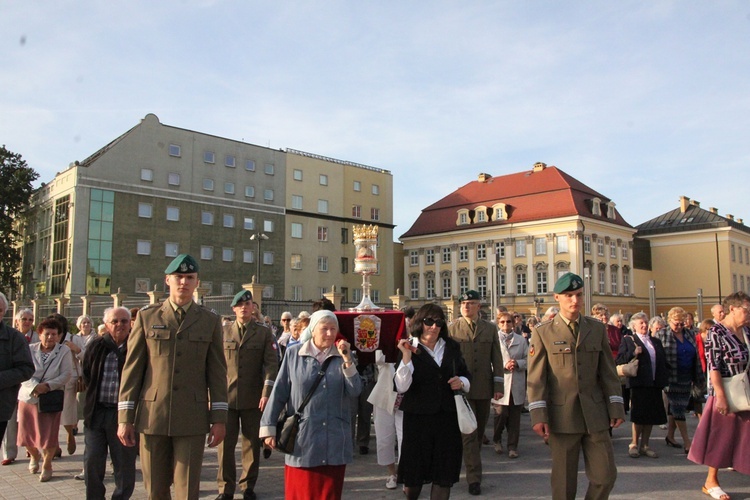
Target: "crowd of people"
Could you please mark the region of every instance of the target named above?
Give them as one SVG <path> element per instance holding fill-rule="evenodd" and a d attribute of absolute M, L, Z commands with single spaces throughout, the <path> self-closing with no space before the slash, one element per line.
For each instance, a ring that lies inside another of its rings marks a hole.
<path fill-rule="evenodd" d="M 61 455 L 60 430 L 64 429 L 66 452 L 74 455 L 79 420 L 84 420 L 84 468 L 75 478 L 85 480 L 87 498 L 105 498 L 104 477 L 109 455 L 115 479 L 113 498 L 128 499 L 136 487 L 136 458 L 139 454 L 144 487 L 151 498 L 169 498 L 171 487 L 178 498 L 198 498 L 204 446 L 218 447 L 217 500 L 231 499 L 239 489 L 244 499 L 254 499 L 261 453 L 267 457 L 277 448 L 277 421 L 297 417 L 299 424 L 293 451 L 285 451 L 285 498 L 341 498 L 346 470 L 356 453 L 369 454 L 371 421 L 374 417 L 377 463 L 385 468 L 385 489 L 402 488 L 406 498 L 417 499 L 425 484 L 430 484 L 430 499 L 448 499 L 464 467 L 469 495 L 482 494 L 482 444 L 493 444 L 495 452 L 516 460 L 522 453 L 519 441 L 522 412 L 529 412 L 533 430 L 550 446 L 552 499 L 576 498 L 579 453 L 583 453 L 589 482 L 586 498 L 608 498 L 617 478 L 611 432 L 629 418 L 632 438 L 626 453 L 633 458 L 659 458 L 652 439 L 654 425 L 664 428 L 666 446 L 683 449 L 689 459 L 708 468 L 702 491 L 717 500 L 730 500 L 719 484 L 719 470 L 729 467 L 750 475 L 750 412 L 730 412 L 722 378 L 742 373 L 748 365 L 750 297 L 739 291 L 711 309 L 713 318 L 695 324 L 693 315 L 676 306 L 662 316 L 610 314 L 606 306 L 596 303 L 587 317 L 583 310 L 583 279 L 569 272 L 554 284 L 554 305 L 539 318 L 498 307 L 491 321 L 482 317 L 480 295 L 471 289 L 460 296 L 460 314 L 450 323 L 443 308 L 436 304 L 404 309 L 406 330 L 391 361 L 378 349 L 374 363 L 358 363 L 356 352 L 341 332 L 332 302 L 323 300 L 314 304 L 312 314 L 283 312 L 277 328 L 260 311 L 249 290 L 239 291 L 230 303 L 234 316 L 222 318 L 192 300 L 198 282 L 198 262 L 183 253 L 164 270 L 170 296 L 162 303 L 137 310 L 115 307 L 104 311 L 102 330 L 96 334 L 92 318 L 83 315 L 74 322 L 79 333 L 71 334 L 66 318 L 56 313 L 34 325 L 33 311 L 22 309 L 14 317 L 13 327 L 0 322 L 0 379 L 0 435 L 4 436 L 2 466 L 18 460 L 18 446 L 26 449 L 29 471 L 46 483 L 53 475 L 53 460 Z M 462 434 L 457 409 L 458 400 L 466 401 L 477 422 L 476 431 Z M 692 413 L 701 420 L 691 440 L 685 420 Z M 618 376 L 617 365 L 632 365 L 637 360 L 636 373 Z M 0 293 L 0 318 L 8 308 L 7 299 Z M 234 452 L 239 441 L 241 453 L 239 477 Z M 492 436 L 483 433 L 492 414 Z"/>

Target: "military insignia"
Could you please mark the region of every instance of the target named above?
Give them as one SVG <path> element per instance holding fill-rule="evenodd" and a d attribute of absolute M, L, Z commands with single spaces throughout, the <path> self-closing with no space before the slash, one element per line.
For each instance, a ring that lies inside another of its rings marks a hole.
<path fill-rule="evenodd" d="M 529 348 L 529 353 L 528 351 L 529 356 L 534 356 L 535 354 L 535 350 L 534 345 L 531 345 Z"/>
<path fill-rule="evenodd" d="M 186 263 L 184 261 L 179 267 L 180 271 L 182 272 L 186 272 L 188 268 Z"/>
<path fill-rule="evenodd" d="M 381 323 L 381 319 L 373 315 L 359 315 L 354 320 L 354 325 L 355 347 L 362 352 L 374 352 L 379 346 Z"/>
<path fill-rule="evenodd" d="M 165 325 L 152 325 L 151 328 L 154 329 L 165 329 L 168 327 Z"/>
<path fill-rule="evenodd" d="M 555 340 L 554 345 L 563 345 L 567 343 L 566 341 L 556 341 Z"/>

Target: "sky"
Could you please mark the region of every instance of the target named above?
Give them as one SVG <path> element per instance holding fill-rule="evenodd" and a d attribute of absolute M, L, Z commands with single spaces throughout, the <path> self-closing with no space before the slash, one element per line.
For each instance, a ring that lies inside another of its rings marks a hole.
<path fill-rule="evenodd" d="M 741 1 L 586 1 L 275 1 L 185 0 L 75 1 L 3 0 L 0 4 L 0 143 L 21 155 L 46 183 L 75 160 L 82 160 L 153 113 L 165 124 L 273 148 L 291 148 L 389 170 L 393 173 L 395 238 L 407 231 L 423 209 L 485 172 L 495 176 L 529 170 L 536 161 L 554 165 L 613 200 L 626 221 L 634 226 L 677 207 L 682 195 L 750 222 L 750 3 Z"/>

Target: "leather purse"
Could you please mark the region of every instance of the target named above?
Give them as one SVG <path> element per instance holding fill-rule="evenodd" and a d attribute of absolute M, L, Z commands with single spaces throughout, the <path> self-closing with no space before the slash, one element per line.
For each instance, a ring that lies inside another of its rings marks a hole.
<path fill-rule="evenodd" d="M 38 396 L 38 403 L 37 405 L 39 413 L 55 413 L 63 411 L 64 399 L 64 390 L 53 390 Z"/>

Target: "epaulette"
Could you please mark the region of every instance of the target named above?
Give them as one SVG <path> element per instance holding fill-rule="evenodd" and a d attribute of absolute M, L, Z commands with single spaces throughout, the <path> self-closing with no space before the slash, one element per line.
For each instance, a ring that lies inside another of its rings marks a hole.
<path fill-rule="evenodd" d="M 211 308 L 208 307 L 202 304 L 198 304 L 198 306 L 202 308 L 204 310 L 213 314 L 217 316 L 219 316 L 219 314 L 215 309 Z"/>
<path fill-rule="evenodd" d="M 154 308 L 159 307 L 163 304 L 159 303 L 156 303 L 154 304 L 149 304 L 141 308 L 139 311 L 143 311 Z"/>

